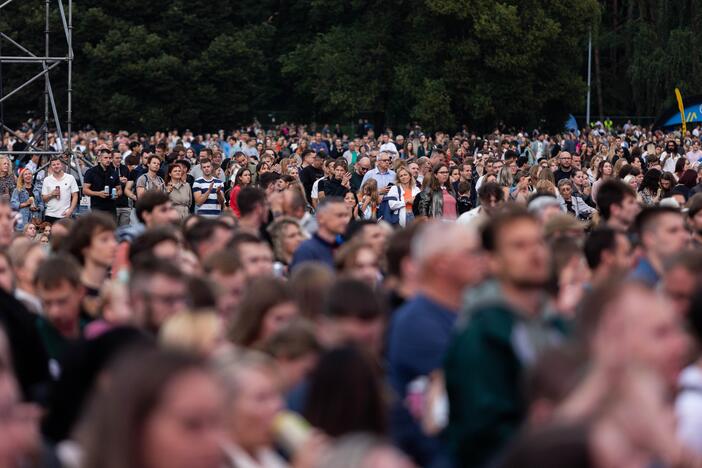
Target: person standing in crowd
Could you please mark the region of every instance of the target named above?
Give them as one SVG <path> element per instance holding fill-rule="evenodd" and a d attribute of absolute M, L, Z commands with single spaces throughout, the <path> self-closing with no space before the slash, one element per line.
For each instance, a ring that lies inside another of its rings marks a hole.
<path fill-rule="evenodd" d="M 0 154 L 0 195 L 2 198 L 9 199 L 16 185 L 16 178 L 13 172 L 13 167 L 9 157 Z"/>
<path fill-rule="evenodd" d="M 188 308 L 189 304 L 189 297 L 187 291 L 187 277 L 181 269 L 170 261 L 157 258 L 148 254 L 144 257 L 139 259 L 132 266 L 132 271 L 129 280 L 129 305 L 132 312 L 131 321 L 137 327 L 156 336 L 159 330 L 169 317 Z"/>
<path fill-rule="evenodd" d="M 235 234 L 227 244 L 227 248 L 236 253 L 241 263 L 242 268 L 248 280 L 261 277 L 267 277 L 273 275 L 273 253 L 268 242 L 264 240 L 257 234 L 252 233 L 248 231 L 242 231 Z"/>
<path fill-rule="evenodd" d="M 172 225 L 178 222 L 179 216 L 172 203 L 168 194 L 161 191 L 153 191 L 144 193 L 137 203 L 135 208 L 137 219 L 147 228 L 165 225 Z"/>
<path fill-rule="evenodd" d="M 342 242 L 342 235 L 345 231 L 350 219 L 350 216 L 342 198 L 327 197 L 322 200 L 317 208 L 317 217 L 318 229 L 311 238 L 303 242 L 294 253 L 290 267 L 291 272 L 302 263 L 310 261 L 316 261 L 324 263 L 330 267 L 334 267 L 333 255 L 335 250 Z"/>
<path fill-rule="evenodd" d="M 47 259 L 38 266 L 35 281 L 37 294 L 42 305 L 43 315 L 36 317 L 36 327 L 51 361 L 49 369 L 53 377 L 57 378 L 60 374 L 60 367 L 59 363 L 65 354 L 71 342 L 79 339 L 82 335 L 82 330 L 88 319 L 82 313 L 81 306 L 85 291 L 80 278 L 80 266 L 70 257 L 58 255 Z"/>
<path fill-rule="evenodd" d="M 479 283 L 484 277 L 486 265 L 478 234 L 470 228 L 456 224 L 446 225 L 435 222 L 420 229 L 412 243 L 412 259 L 417 270 L 418 294 L 394 312 L 388 334 L 387 354 L 389 381 L 396 395 L 396 402 L 392 410 L 391 431 L 398 446 L 411 455 L 420 466 L 445 466 L 448 453 L 437 438 L 425 435 L 404 404 L 410 388 L 417 379 L 428 378 L 431 373 L 441 368 L 462 301 L 464 289 Z"/>
<path fill-rule="evenodd" d="M 108 271 L 114 262 L 117 248 L 117 242 L 115 236 L 116 225 L 113 218 L 103 212 L 96 212 L 81 216 L 77 219 L 70 232 L 65 244 L 66 251 L 72 255 L 82 267 L 81 276 L 81 283 L 85 290 L 85 297 L 83 303 L 83 309 L 92 319 L 99 316 L 100 289 L 108 277 Z"/>
<path fill-rule="evenodd" d="M 339 197 L 343 198 L 350 189 L 350 185 L 351 173 L 347 171 L 347 164 L 345 159 L 339 158 L 334 163 L 334 167 L 332 175 L 328 180 L 324 180 L 320 182 L 318 190 L 318 197 L 321 199 L 327 196 Z"/>
<path fill-rule="evenodd" d="M 597 198 L 597 205 L 603 224 L 613 229 L 623 232 L 628 232 L 631 228 L 640 209 L 636 199 L 636 193 L 630 186 L 619 180 L 612 179 L 604 181 L 600 187 L 600 191 Z"/>
<path fill-rule="evenodd" d="M 239 227 L 242 230 L 246 230 L 257 235 L 266 233 L 262 229 L 269 219 L 269 211 L 266 194 L 263 190 L 257 187 L 246 187 L 238 194 L 239 202 L 239 208 L 240 212 Z"/>
<path fill-rule="evenodd" d="M 362 185 L 365 174 L 371 169 L 371 163 L 370 158 L 365 156 L 360 158 L 359 158 L 354 166 L 354 170 L 350 180 L 350 190 L 355 193 L 359 191 Z"/>
<path fill-rule="evenodd" d="M 173 207 L 178 214 L 181 222 L 190 214 L 193 203 L 193 192 L 186 180 L 183 168 L 180 164 L 173 164 L 169 167 L 166 179 L 166 190 Z"/>
<path fill-rule="evenodd" d="M 632 279 L 638 280 L 650 286 L 656 286 L 660 281 L 663 275 L 666 262 L 689 245 L 690 235 L 685 227 L 682 215 L 678 209 L 665 207 L 650 207 L 643 210 L 636 219 L 636 228 L 643 254 L 631 275 Z"/>
<path fill-rule="evenodd" d="M 311 149 L 307 149 L 301 153 L 302 167 L 299 173 L 299 179 L 303 186 L 306 200 L 310 201 L 314 183 L 319 179 L 324 176 L 323 165 L 324 157 L 322 153 L 318 153 Z"/>
<path fill-rule="evenodd" d="M 504 201 L 504 192 L 496 182 L 487 182 L 482 185 L 478 191 L 479 206 L 463 214 L 457 219 L 457 223 L 466 225 L 479 224 L 490 218 L 495 211 Z"/>
<path fill-rule="evenodd" d="M 40 244 L 32 241 L 22 241 L 18 239 L 12 243 L 12 247 L 8 255 L 14 275 L 14 288 L 13 295 L 18 300 L 31 312 L 41 314 L 42 310 L 42 306 L 36 292 L 35 278 L 40 264 L 46 259 L 47 254 Z"/>
<path fill-rule="evenodd" d="M 395 185 L 391 187 L 387 196 L 390 210 L 397 210 L 399 218 L 399 225 L 404 228 L 414 220 L 413 207 L 415 197 L 419 194 L 420 190 L 417 186 L 414 178 L 407 167 L 403 165 L 396 169 L 396 178 Z"/>
<path fill-rule="evenodd" d="M 572 165 L 572 155 L 566 151 L 562 151 L 558 156 L 558 161 L 559 165 L 557 170 L 554 172 L 555 182 L 557 186 L 561 180 L 566 179 L 571 179 L 574 172 Z"/>
<path fill-rule="evenodd" d="M 18 211 L 22 217 L 22 224 L 27 225 L 32 219 L 41 219 L 44 206 L 43 198 L 39 189 L 33 186 L 33 175 L 31 171 L 25 168 L 20 173 L 16 187 L 12 193 L 10 200 L 12 209 Z"/>
<path fill-rule="evenodd" d="M 89 412 L 90 416 L 78 429 L 78 441 L 83 450 L 82 465 L 108 467 L 146 467 L 153 468 L 180 467 L 221 468 L 226 460 L 220 444 L 226 433 L 224 423 L 225 399 L 221 384 L 205 364 L 195 357 L 173 352 L 147 349 L 136 355 L 127 353 L 107 370 L 106 374 L 114 377 L 114 381 L 102 388 Z"/>
<path fill-rule="evenodd" d="M 225 323 L 230 324 L 235 318 L 244 292 L 246 281 L 246 276 L 237 253 L 229 250 L 222 250 L 209 255 L 205 261 L 203 266 L 208 278 L 212 283 L 215 289 L 217 306 L 217 310 L 220 316 Z"/>
<path fill-rule="evenodd" d="M 388 192 L 390 187 L 396 181 L 396 175 L 394 171 L 389 168 L 392 160 L 392 154 L 389 152 L 385 152 L 381 151 L 376 160 L 376 167 L 366 172 L 362 180 L 362 187 L 370 179 L 374 179 L 377 183 L 378 190 L 381 196 L 385 196 Z"/>
<path fill-rule="evenodd" d="M 545 287 L 549 277 L 549 254 L 543 234 L 543 227 L 534 216 L 521 208 L 514 208 L 500 213 L 492 218 L 482 231 L 482 245 L 488 253 L 492 273 L 497 281 L 490 294 L 486 293 L 467 304 L 466 316 L 471 319 L 460 325 L 457 334 L 448 349 L 444 366 L 449 404 L 448 438 L 452 452 L 461 467 L 481 466 L 489 462 L 516 432 L 525 415 L 524 401 L 519 385 L 526 369 L 547 346 L 557 344 L 561 338 L 559 331 L 544 314 Z"/>
<path fill-rule="evenodd" d="M 591 272 L 591 277 L 592 283 L 596 286 L 602 284 L 614 278 L 621 277 L 630 271 L 632 266 L 632 248 L 630 240 L 624 232 L 605 227 L 593 230 L 586 238 L 584 248 L 585 257 Z"/>
<path fill-rule="evenodd" d="M 223 182 L 213 176 L 213 170 L 212 161 L 205 159 L 201 161 L 201 168 L 203 173 L 203 177 L 196 179 L 193 188 L 194 197 L 196 205 L 196 214 L 205 217 L 217 217 L 221 213 L 224 203 Z"/>
<path fill-rule="evenodd" d="M 287 216 L 282 216 L 275 219 L 267 228 L 271 238 L 276 261 L 286 268 L 291 263 L 294 253 L 300 245 L 307 237 L 303 231 L 299 223 L 295 218 Z"/>
<path fill-rule="evenodd" d="M 64 162 L 56 156 L 51 158 L 50 167 L 50 172 L 48 176 L 44 178 L 42 189 L 42 198 L 46 207 L 44 217 L 45 220 L 52 224 L 62 218 L 71 217 L 77 208 L 79 195 L 78 196 L 79 189 L 75 179 L 72 175 L 64 173 Z"/>
<path fill-rule="evenodd" d="M 558 183 L 558 198 L 562 211 L 569 213 L 579 219 L 589 219 L 595 211 L 593 208 L 586 204 L 584 200 L 575 192 L 573 181 L 568 178 L 563 178 Z"/>
<path fill-rule="evenodd" d="M 447 165 L 440 163 L 433 167 L 431 178 L 429 183 L 417 196 L 416 204 L 417 208 L 417 216 L 424 218 L 435 218 L 447 220 L 457 220 L 457 203 L 453 188 L 449 180 L 449 169 Z"/>
<path fill-rule="evenodd" d="M 91 206 L 91 210 L 104 211 L 116 219 L 116 199 L 122 195 L 120 176 L 112 163 L 112 155 L 109 149 L 103 147 L 98 152 L 98 164 L 87 170 L 84 176 L 83 189 L 83 194 L 90 197 Z"/>
<path fill-rule="evenodd" d="M 125 226 L 130 224 L 130 218 L 131 210 L 129 204 L 129 200 L 125 193 L 126 185 L 128 181 L 129 169 L 126 165 L 122 163 L 122 157 L 120 151 L 112 150 L 112 165 L 119 179 L 119 186 L 121 190 L 121 194 L 117 198 L 115 202 L 117 226 Z"/>
<path fill-rule="evenodd" d="M 136 188 L 136 202 L 146 191 L 160 191 L 165 192 L 165 183 L 163 179 L 159 174 L 161 167 L 161 159 L 155 155 L 151 155 L 147 157 L 147 172 L 139 176 L 136 180 L 135 186 Z"/>
<path fill-rule="evenodd" d="M 237 217 L 241 217 L 238 204 L 238 195 L 242 188 L 252 186 L 252 176 L 251 171 L 247 168 L 242 168 L 236 173 L 230 193 L 230 207 L 232 211 Z"/>

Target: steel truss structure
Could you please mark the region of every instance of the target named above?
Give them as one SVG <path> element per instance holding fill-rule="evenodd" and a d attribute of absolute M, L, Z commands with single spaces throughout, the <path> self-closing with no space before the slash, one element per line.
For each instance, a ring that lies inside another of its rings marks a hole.
<path fill-rule="evenodd" d="M 72 106 L 72 64 L 74 55 L 72 45 L 72 0 L 68 0 L 66 9 L 63 0 L 44 0 L 44 10 L 45 22 L 43 55 L 36 54 L 16 41 L 4 32 L 0 31 L 0 133 L 8 132 L 27 145 L 26 151 L 6 151 L 2 153 L 19 157 L 29 154 L 36 154 L 48 156 L 70 152 L 71 146 Z M 42 78 L 44 83 L 43 89 L 44 99 L 43 120 L 30 142 L 6 125 L 4 118 L 3 103 Z M 51 83 L 51 72 L 58 73 L 62 64 L 66 64 L 65 70 L 67 74 L 66 105 L 66 133 L 64 134 Z M 67 56 L 50 56 L 50 14 L 52 10 L 52 2 L 55 2 L 62 25 L 67 48 Z M 40 72 L 30 76 L 9 90 L 4 89 L 2 70 L 4 66 L 14 64 L 37 64 L 41 66 Z M 55 127 L 58 142 L 60 147 L 55 150 L 49 147 L 49 132 Z M 0 15 L 4 14 L 8 7 L 14 0 L 0 0 Z M 5 55 L 4 43 L 10 44 L 8 48 L 15 55 Z M 49 124 L 52 118 L 54 127 Z"/>

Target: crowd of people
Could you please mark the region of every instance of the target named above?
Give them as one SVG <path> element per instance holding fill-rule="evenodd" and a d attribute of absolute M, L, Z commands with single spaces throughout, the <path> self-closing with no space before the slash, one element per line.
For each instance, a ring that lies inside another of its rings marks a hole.
<path fill-rule="evenodd" d="M 686 133 L 655 131 L 628 123 L 615 129 L 596 124 L 582 132 L 551 135 L 538 132 L 425 133 L 418 127 L 378 132 L 366 121 L 349 135 L 340 128 L 283 125 L 267 130 L 255 125 L 228 133 L 159 132 L 153 135 L 87 130 L 70 135 L 70 153 L 20 155 L 35 137 L 30 125 L 3 136 L 0 160 L 0 467 L 169 468 L 622 467 L 702 467 L 702 153 L 699 127 Z M 51 149 L 68 145 L 52 134 Z"/>

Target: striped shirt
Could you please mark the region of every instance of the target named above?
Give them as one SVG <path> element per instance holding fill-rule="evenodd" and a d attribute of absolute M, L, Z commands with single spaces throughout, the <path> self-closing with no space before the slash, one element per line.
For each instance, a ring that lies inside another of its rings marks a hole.
<path fill-rule="evenodd" d="M 214 178 L 207 180 L 203 177 L 196 179 L 193 185 L 193 193 L 206 193 L 209 188 L 211 182 L 214 181 L 213 187 L 206 201 L 201 205 L 196 205 L 196 214 L 206 217 L 216 217 L 220 215 L 221 211 L 221 207 L 218 202 L 217 189 L 219 188 L 223 188 L 223 183 L 220 179 Z"/>

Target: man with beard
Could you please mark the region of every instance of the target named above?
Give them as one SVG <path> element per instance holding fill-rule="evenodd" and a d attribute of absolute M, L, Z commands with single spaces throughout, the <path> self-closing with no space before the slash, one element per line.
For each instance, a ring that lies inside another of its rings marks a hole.
<path fill-rule="evenodd" d="M 456 335 L 447 352 L 445 367 L 446 387 L 450 404 L 448 440 L 455 457 L 461 467 L 483 466 L 504 446 L 517 431 L 525 416 L 526 408 L 525 399 L 520 390 L 525 370 L 532 364 L 543 349 L 559 343 L 562 339 L 558 324 L 546 317 L 543 307 L 546 300 L 545 286 L 549 277 L 549 254 L 542 227 L 537 219 L 522 208 L 515 207 L 492 217 L 481 233 L 483 245 L 489 256 L 489 265 L 497 284 L 485 284 L 481 290 L 471 292 L 464 316 L 470 319 L 459 325 Z"/>

